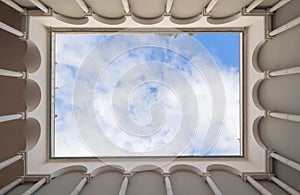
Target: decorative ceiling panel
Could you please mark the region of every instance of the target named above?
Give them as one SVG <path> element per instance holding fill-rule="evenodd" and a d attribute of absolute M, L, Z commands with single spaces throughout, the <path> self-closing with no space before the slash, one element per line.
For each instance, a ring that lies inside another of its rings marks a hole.
<path fill-rule="evenodd" d="M 194 17 L 202 13 L 202 12 L 204 8 L 209 2 L 209 0 L 174 0 L 172 5 L 171 12 L 172 17 L 179 18 L 189 18 Z"/>
<path fill-rule="evenodd" d="M 241 12 L 242 8 L 245 7 L 250 4 L 253 0 L 219 0 L 215 6 L 213 8 L 211 12 L 211 17 L 218 18 L 222 18 L 231 16 L 240 12 Z"/>
<path fill-rule="evenodd" d="M 87 3 L 88 7 L 92 8 L 93 12 L 100 16 L 108 18 L 120 18 L 124 16 L 124 10 L 122 5 L 121 0 L 108 0 L 110 1 L 104 0 L 86 0 L 86 5 Z"/>
<path fill-rule="evenodd" d="M 75 0 L 42 0 L 40 1 L 46 5 L 46 6 L 51 7 L 54 11 L 55 12 L 62 15 L 75 18 L 81 18 L 85 16 L 85 14 L 84 12 L 76 2 Z"/>
<path fill-rule="evenodd" d="M 165 10 L 166 2 L 166 0 L 150 0 L 152 1 L 146 0 L 129 0 L 129 6 L 133 14 L 138 17 L 143 18 L 148 18 L 150 19 L 159 17 L 164 14 Z"/>

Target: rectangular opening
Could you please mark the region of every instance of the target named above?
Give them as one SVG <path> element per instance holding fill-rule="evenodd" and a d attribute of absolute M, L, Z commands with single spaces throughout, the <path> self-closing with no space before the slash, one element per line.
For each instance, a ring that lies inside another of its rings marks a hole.
<path fill-rule="evenodd" d="M 87 30 L 53 29 L 51 33 L 51 79 L 50 86 L 51 90 L 50 113 L 51 124 L 50 139 L 50 158 L 138 157 L 243 157 L 243 52 L 243 40 L 244 32 L 239 29 L 198 30 L 184 29 L 175 30 L 165 29 L 129 30 Z"/>

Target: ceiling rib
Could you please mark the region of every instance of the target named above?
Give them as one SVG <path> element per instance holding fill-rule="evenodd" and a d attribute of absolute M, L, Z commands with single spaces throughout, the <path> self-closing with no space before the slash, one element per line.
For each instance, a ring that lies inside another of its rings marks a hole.
<path fill-rule="evenodd" d="M 76 0 L 76 2 L 85 13 L 88 14 L 89 13 L 89 9 L 85 2 L 82 0 Z"/>
<path fill-rule="evenodd" d="M 122 1 L 121 0 L 123 7 L 126 14 L 128 14 L 130 11 L 128 0 L 123 0 Z"/>
<path fill-rule="evenodd" d="M 300 16 L 296 18 L 281 26 L 275 29 L 269 33 L 269 37 L 270 35 L 271 37 L 279 34 L 296 26 L 300 24 Z"/>
<path fill-rule="evenodd" d="M 24 33 L 4 23 L 0 21 L 0 29 L 2 29 L 8 32 L 17 36 L 22 37 L 24 36 Z"/>
<path fill-rule="evenodd" d="M 282 0 L 280 1 L 272 7 L 269 11 L 271 13 L 275 12 L 277 10 L 292 0 Z"/>
<path fill-rule="evenodd" d="M 249 13 L 256 7 L 265 0 L 254 0 L 246 9 L 246 13 Z"/>
<path fill-rule="evenodd" d="M 206 13 L 210 13 L 215 5 L 217 4 L 218 0 L 211 0 L 205 10 Z"/>
<path fill-rule="evenodd" d="M 165 12 L 168 14 L 170 14 L 173 2 L 173 0 L 167 0 L 166 4 L 166 8 Z"/>
<path fill-rule="evenodd" d="M 29 1 L 41 10 L 45 13 L 49 13 L 49 8 L 48 8 L 43 4 L 39 1 L 37 0 L 27 0 Z"/>
<path fill-rule="evenodd" d="M 25 9 L 24 9 L 21 7 L 16 3 L 11 0 L 1 0 L 1 1 L 12 8 L 21 13 L 25 13 Z"/>

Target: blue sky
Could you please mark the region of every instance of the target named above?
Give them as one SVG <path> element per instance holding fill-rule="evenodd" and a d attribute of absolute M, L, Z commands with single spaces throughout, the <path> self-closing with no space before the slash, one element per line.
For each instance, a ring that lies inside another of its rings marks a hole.
<path fill-rule="evenodd" d="M 157 34 L 147 34 L 125 35 L 121 33 L 117 35 L 93 34 L 56 34 L 56 60 L 59 65 L 56 68 L 56 84 L 59 88 L 55 95 L 55 112 L 58 116 L 55 121 L 55 156 L 139 156 L 183 156 L 240 155 L 239 136 L 239 33 L 196 33 L 191 37 L 185 34 L 181 34 L 176 37 L 170 36 L 161 36 Z M 213 91 L 211 81 L 215 73 L 207 75 L 216 70 L 220 76 L 224 92 L 220 97 L 224 97 L 223 105 L 225 109 L 224 117 L 212 122 L 214 115 L 213 107 L 217 98 L 212 97 Z M 221 128 L 217 131 L 213 129 L 214 125 Z M 209 143 L 209 147 L 204 147 L 205 143 Z M 209 130 L 214 130 L 215 135 Z"/>
<path fill-rule="evenodd" d="M 200 33 L 202 34 L 197 34 L 193 37 L 202 43 L 202 45 L 208 50 L 211 55 L 216 57 L 220 60 L 222 65 L 232 66 L 236 68 L 239 68 L 240 58 L 239 53 L 240 49 L 240 45 L 239 44 L 240 38 L 239 34 L 235 33 Z"/>

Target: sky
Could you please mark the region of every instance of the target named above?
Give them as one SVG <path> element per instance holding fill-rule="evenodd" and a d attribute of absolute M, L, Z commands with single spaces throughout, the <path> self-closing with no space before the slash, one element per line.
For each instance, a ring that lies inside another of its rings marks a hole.
<path fill-rule="evenodd" d="M 55 86 L 59 88 L 55 92 L 55 114 L 59 117 L 55 118 L 55 130 L 54 157 L 125 156 L 221 156 L 240 155 L 239 104 L 239 90 L 240 42 L 239 33 L 195 33 L 191 35 L 184 33 L 126 33 L 121 32 L 108 34 L 80 34 L 56 33 L 56 49 Z"/>

